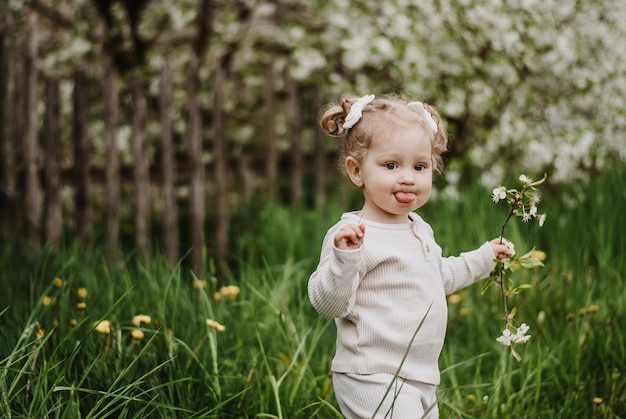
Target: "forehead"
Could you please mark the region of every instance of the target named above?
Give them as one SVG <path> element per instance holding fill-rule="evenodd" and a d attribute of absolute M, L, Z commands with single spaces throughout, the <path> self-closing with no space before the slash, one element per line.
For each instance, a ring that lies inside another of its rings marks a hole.
<path fill-rule="evenodd" d="M 415 121 L 404 124 L 390 126 L 388 130 L 382 129 L 378 134 L 374 136 L 370 145 L 370 151 L 379 153 L 390 152 L 400 152 L 409 153 L 414 152 L 427 153 L 431 153 L 432 145 L 432 135 L 420 122 Z"/>

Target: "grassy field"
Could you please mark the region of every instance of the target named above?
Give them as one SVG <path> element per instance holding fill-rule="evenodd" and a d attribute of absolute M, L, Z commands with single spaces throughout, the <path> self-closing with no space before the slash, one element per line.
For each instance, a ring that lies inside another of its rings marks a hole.
<path fill-rule="evenodd" d="M 285 208 L 261 207 L 252 219 L 249 213 L 234 219 L 233 252 L 239 261 L 222 289 L 209 271 L 195 276 L 180 266 L 168 266 L 158 254 L 149 262 L 140 262 L 131 254 L 116 263 L 108 262 L 97 248 L 87 251 L 71 242 L 59 254 L 45 253 L 34 261 L 26 261 L 16 250 L 4 249 L 0 262 L 0 418 L 122 418 L 139 417 L 162 418 L 339 418 L 328 369 L 334 352 L 334 322 L 321 319 L 308 304 L 306 281 L 316 264 L 324 231 L 346 209 L 334 204 L 325 217 L 311 211 L 295 215 Z M 516 320 L 530 324 L 531 342 L 517 348 L 523 359 L 518 363 L 506 348 L 496 342 L 503 326 L 501 303 L 496 286 L 482 294 L 478 284 L 450 298 L 449 330 L 440 363 L 442 378 L 439 393 L 441 418 L 626 418 L 626 220 L 626 171 L 617 169 L 597 177 L 588 185 L 544 189 L 541 209 L 549 214 L 545 225 L 513 223 L 506 234 L 520 252 L 535 246 L 548 252 L 544 268 L 520 272 L 515 281 L 533 286 L 509 301 L 517 309 Z M 421 213 L 432 225 L 445 254 L 456 254 L 497 236 L 507 208 L 490 202 L 490 192 L 475 186 L 463 191 L 460 202 L 433 200 Z"/>

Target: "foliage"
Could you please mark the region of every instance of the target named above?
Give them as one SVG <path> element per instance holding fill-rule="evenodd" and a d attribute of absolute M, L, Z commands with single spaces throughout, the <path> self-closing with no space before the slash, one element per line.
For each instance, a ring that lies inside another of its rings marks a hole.
<path fill-rule="evenodd" d="M 0 302 L 0 417 L 266 417 L 281 418 L 340 417 L 333 395 L 329 367 L 334 351 L 334 325 L 316 315 L 307 300 L 306 282 L 315 265 L 321 237 L 341 210 L 333 205 L 327 218 L 313 212 L 297 215 L 284 208 L 266 207 L 258 212 L 258 221 L 249 214 L 232 239 L 241 255 L 239 267 L 226 288 L 217 285 L 210 271 L 197 278 L 157 256 L 150 262 L 137 262 L 131 251 L 123 261 L 109 262 L 96 251 L 86 252 L 76 241 L 57 254 L 50 252 L 30 261 L 14 249 L 0 254 L 0 285 L 4 290 Z M 551 193 L 542 206 L 551 217 L 538 234 L 537 224 L 511 224 L 506 235 L 522 249 L 537 243 L 549 256 L 542 270 L 520 270 L 519 281 L 533 287 L 512 297 L 519 313 L 533 329 L 533 344 L 526 347 L 521 361 L 516 363 L 495 339 L 501 328 L 493 319 L 502 316 L 499 295 L 481 296 L 480 286 L 473 286 L 449 297 L 449 329 L 441 360 L 442 380 L 439 391 L 441 417 L 623 417 L 626 413 L 626 346 L 622 335 L 626 317 L 624 218 L 614 217 L 615 209 L 625 207 L 624 168 L 617 168 L 587 185 L 577 185 Z M 490 193 L 476 185 L 463 191 L 464 199 L 455 202 L 434 200 L 421 213 L 431 223 L 446 254 L 457 254 L 498 233 L 492 221 L 501 218 L 497 207 L 483 205 Z"/>
<path fill-rule="evenodd" d="M 414 4 L 405 0 L 349 2 L 345 0 L 319 1 L 212 1 L 207 12 L 200 2 L 185 0 L 172 3 L 164 0 L 99 2 L 58 0 L 46 9 L 39 0 L 12 0 L 0 8 L 15 15 L 17 33 L 23 33 L 29 12 L 36 11 L 42 16 L 40 71 L 67 79 L 77 65 L 88 65 L 96 83 L 100 78 L 102 56 L 118 56 L 122 71 L 129 56 L 142 55 L 129 61 L 141 70 L 153 95 L 157 95 L 159 70 L 165 58 L 173 63 L 177 137 L 185 138 L 186 67 L 192 50 L 203 44 L 200 99 L 208 117 L 211 113 L 210 76 L 215 62 L 228 68 L 225 113 L 230 122 L 228 136 L 231 154 L 259 152 L 264 146 L 262 124 L 266 68 L 270 69 L 276 105 L 275 132 L 283 146 L 287 143 L 287 119 L 284 114 L 285 80 L 291 76 L 300 82 L 303 141 L 311 141 L 316 125 L 312 86 L 319 85 L 324 102 L 347 94 L 402 93 L 436 104 L 450 124 L 455 160 L 448 173 L 451 179 L 464 171 L 466 163 L 485 171 L 484 183 L 520 171 L 519 162 L 523 161 L 525 170 L 551 173 L 551 181 L 562 182 L 583 179 L 605 165 L 607 157 L 615 155 L 623 162 L 626 157 L 626 115 L 622 99 L 626 94 L 626 57 L 615 46 L 626 37 L 625 14 L 626 3 L 613 0 L 583 2 L 498 0 L 482 1 L 467 0 L 423 1 Z M 130 121 L 123 118 L 119 132 L 121 145 L 128 136 Z M 90 132 L 97 133 L 101 127 L 100 117 L 94 113 Z M 150 137 L 158 137 L 158 127 L 152 127 Z M 106 13 L 95 5 L 109 3 Z M 64 84 L 64 92 L 72 88 L 69 80 Z"/>

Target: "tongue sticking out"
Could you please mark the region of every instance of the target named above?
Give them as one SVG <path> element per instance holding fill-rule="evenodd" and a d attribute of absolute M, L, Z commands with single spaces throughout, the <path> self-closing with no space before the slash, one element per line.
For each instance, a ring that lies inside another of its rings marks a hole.
<path fill-rule="evenodd" d="M 398 202 L 405 203 L 409 203 L 413 201 L 416 197 L 417 196 L 413 193 L 403 192 L 395 192 L 395 197 Z"/>

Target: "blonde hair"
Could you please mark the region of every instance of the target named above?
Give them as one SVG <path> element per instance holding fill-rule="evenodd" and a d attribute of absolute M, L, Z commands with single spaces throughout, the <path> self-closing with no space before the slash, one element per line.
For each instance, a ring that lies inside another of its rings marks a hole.
<path fill-rule="evenodd" d="M 321 129 L 328 135 L 335 137 L 345 137 L 340 157 L 340 169 L 345 172 L 344 162 L 346 158 L 350 156 L 361 162 L 365 156 L 373 138 L 388 138 L 394 135 L 396 129 L 406 127 L 415 122 L 422 124 L 431 137 L 433 169 L 437 172 L 441 172 L 443 165 L 443 153 L 447 151 L 448 140 L 443 121 L 438 111 L 431 105 L 424 103 L 424 107 L 431 115 L 437 125 L 437 132 L 433 133 L 426 120 L 422 115 L 407 106 L 407 102 L 399 98 L 393 97 L 377 98 L 363 108 L 361 119 L 350 129 L 343 128 L 343 124 L 353 103 L 357 101 L 358 97 L 344 98 L 339 104 L 332 104 L 325 109 L 320 118 Z"/>

